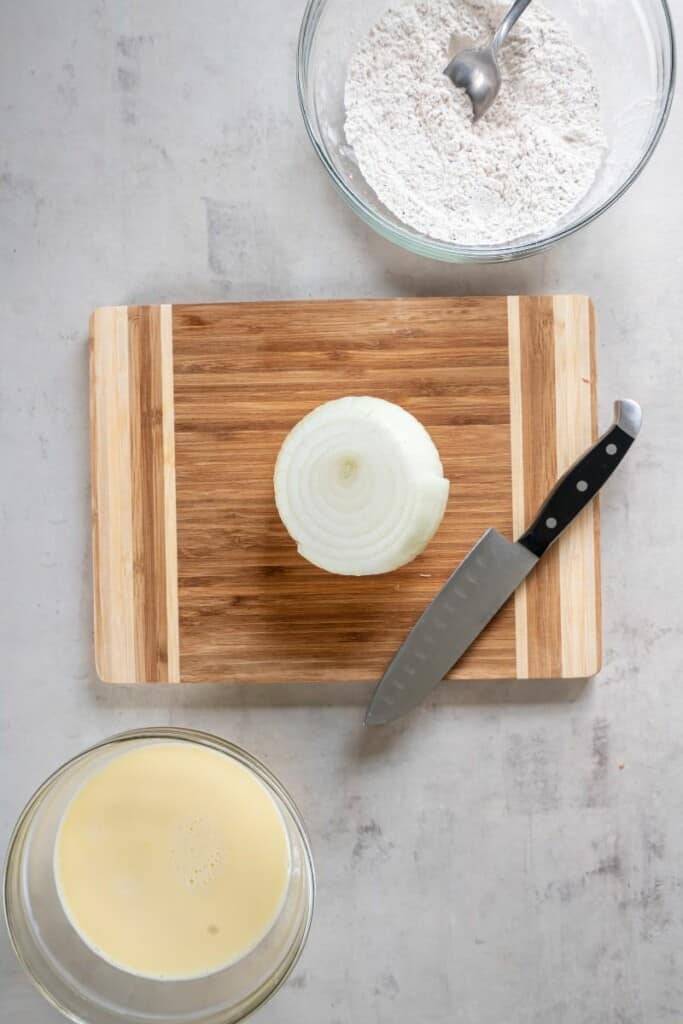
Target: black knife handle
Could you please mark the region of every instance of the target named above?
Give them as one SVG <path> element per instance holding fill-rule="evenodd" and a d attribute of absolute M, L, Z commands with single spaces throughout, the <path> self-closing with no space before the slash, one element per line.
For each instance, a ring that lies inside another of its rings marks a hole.
<path fill-rule="evenodd" d="M 627 453 L 639 431 L 642 420 L 642 414 L 639 404 L 630 400 L 615 401 L 615 419 L 613 424 L 597 443 L 579 458 L 561 478 L 547 499 L 535 520 L 518 542 L 539 558 L 599 491 L 609 478 Z"/>

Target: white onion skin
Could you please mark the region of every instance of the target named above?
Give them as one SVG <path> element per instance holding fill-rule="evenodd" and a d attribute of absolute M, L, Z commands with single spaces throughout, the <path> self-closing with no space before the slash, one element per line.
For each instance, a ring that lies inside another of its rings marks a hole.
<path fill-rule="evenodd" d="M 277 509 L 302 558 L 333 574 L 360 576 L 387 573 L 407 564 L 420 554 L 436 532 L 445 512 L 449 488 L 436 447 L 422 423 L 398 405 L 371 396 L 349 396 L 319 405 L 295 425 L 283 442 L 273 474 Z"/>

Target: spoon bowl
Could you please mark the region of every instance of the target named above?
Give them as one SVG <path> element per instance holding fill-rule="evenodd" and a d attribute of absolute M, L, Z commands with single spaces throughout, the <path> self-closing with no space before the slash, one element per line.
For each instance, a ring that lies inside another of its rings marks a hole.
<path fill-rule="evenodd" d="M 501 84 L 501 78 L 496 58 L 491 46 L 480 49 L 466 49 L 459 52 L 449 63 L 444 72 L 451 80 L 456 87 L 465 89 L 471 101 L 473 109 L 473 121 L 477 122 L 489 109 L 497 97 Z"/>
<path fill-rule="evenodd" d="M 480 48 L 466 48 L 455 54 L 443 72 L 457 88 L 464 88 L 472 102 L 474 122 L 478 121 L 490 108 L 497 97 L 501 84 L 501 76 L 497 60 L 497 52 L 504 43 L 509 33 L 531 0 L 515 0 L 487 46 Z"/>

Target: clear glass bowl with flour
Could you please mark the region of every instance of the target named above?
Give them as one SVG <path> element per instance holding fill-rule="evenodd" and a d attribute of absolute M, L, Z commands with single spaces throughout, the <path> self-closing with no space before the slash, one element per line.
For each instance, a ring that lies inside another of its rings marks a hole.
<path fill-rule="evenodd" d="M 466 42 L 483 42 L 509 5 L 492 0 L 309 0 L 298 41 L 298 88 L 304 120 L 314 148 L 338 189 L 354 210 L 381 235 L 413 252 L 453 262 L 508 260 L 535 253 L 590 222 L 622 195 L 644 167 L 660 138 L 671 104 L 675 74 L 673 29 L 666 0 L 533 0 L 499 55 L 504 83 L 494 108 L 475 126 L 471 125 L 467 97 L 441 74 L 454 48 Z"/>
<path fill-rule="evenodd" d="M 151 1024 L 168 1021 L 222 1024 L 239 1021 L 272 995 L 293 969 L 308 936 L 314 901 L 314 872 L 309 844 L 298 810 L 278 780 L 246 752 L 216 737 L 187 730 L 166 728 L 126 732 L 84 752 L 57 770 L 33 796 L 20 817 L 11 840 L 5 869 L 4 900 L 9 933 L 20 960 L 39 990 L 68 1018 L 86 1024 Z"/>

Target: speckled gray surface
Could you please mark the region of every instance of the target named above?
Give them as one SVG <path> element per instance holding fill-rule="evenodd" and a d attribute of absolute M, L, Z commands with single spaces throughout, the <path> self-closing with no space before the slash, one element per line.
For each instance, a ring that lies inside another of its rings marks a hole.
<path fill-rule="evenodd" d="M 0 817 L 3 841 L 28 794 L 54 766 L 91 741 L 133 725 L 173 722 L 208 728 L 245 745 L 279 773 L 296 796 L 311 827 L 319 875 L 319 904 L 310 943 L 290 984 L 256 1018 L 265 1024 L 366 1024 L 416 1021 L 429 1024 L 679 1024 L 683 1018 L 683 583 L 683 476 L 682 114 L 679 104 L 650 168 L 627 196 L 594 226 L 545 256 L 501 268 L 451 268 L 413 258 L 371 236 L 334 194 L 308 145 L 298 114 L 292 73 L 300 6 L 272 0 L 146 0 L 63 0 L 59 3 L 0 3 L 0 480 L 2 708 Z M 603 499 L 605 670 L 589 685 L 552 683 L 459 685 L 439 692 L 431 706 L 382 735 L 364 736 L 360 726 L 366 687 L 106 689 L 94 677 L 91 638 L 86 339 L 88 313 L 97 303 L 485 292 L 553 292 L 592 292 L 599 312 L 600 404 L 603 422 L 616 395 L 639 397 L 647 413 L 643 435 Z M 59 1020 L 23 977 L 1 933 L 0 1020 L 41 1024 Z"/>

